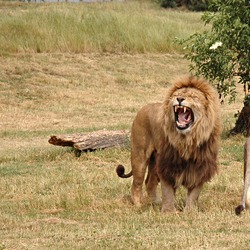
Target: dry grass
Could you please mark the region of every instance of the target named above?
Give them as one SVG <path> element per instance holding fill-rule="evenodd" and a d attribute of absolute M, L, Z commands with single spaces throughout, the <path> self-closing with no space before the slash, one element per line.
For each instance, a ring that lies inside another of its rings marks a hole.
<path fill-rule="evenodd" d="M 179 55 L 146 53 L 131 55 L 121 53 L 117 54 L 100 53 L 78 54 L 54 53 L 22 53 L 5 56 L 0 56 L 0 133 L 1 137 L 0 160 L 0 249 L 179 249 L 249 249 L 250 219 L 249 211 L 244 212 L 240 217 L 234 216 L 234 209 L 239 203 L 243 186 L 243 136 L 227 137 L 226 133 L 235 123 L 233 116 L 242 107 L 242 93 L 240 88 L 236 103 L 228 105 L 226 102 L 222 107 L 224 126 L 219 161 L 221 171 L 210 183 L 206 184 L 200 198 L 198 211 L 187 214 L 182 212 L 164 215 L 160 213 L 160 206 L 153 206 L 146 201 L 142 209 L 136 209 L 131 203 L 129 199 L 131 180 L 118 179 L 114 170 L 119 162 L 130 168 L 129 148 L 117 148 L 84 154 L 78 159 L 71 149 L 52 146 L 48 142 L 49 136 L 53 134 L 70 133 L 103 129 L 128 129 L 138 109 L 147 103 L 163 100 L 166 88 L 173 79 L 188 72 L 188 63 Z M 186 193 L 184 189 L 180 189 L 177 194 L 177 205 L 180 211 L 183 207 Z M 13 15 L 8 4 L 0 11 Z M 21 11 L 25 12 L 21 3 Z M 15 8 L 20 6 L 14 3 Z"/>
<path fill-rule="evenodd" d="M 186 62 L 182 60 L 178 61 L 181 56 L 159 55 L 107 55 L 93 54 L 89 55 L 71 54 L 21 54 L 10 57 L 0 57 L 1 69 L 1 88 L 2 92 L 1 99 L 1 121 L 6 131 L 15 131 L 18 127 L 24 131 L 60 130 L 65 131 L 74 128 L 89 130 L 101 128 L 120 127 L 128 126 L 136 110 L 143 104 L 163 99 L 164 95 L 163 91 L 167 85 L 170 78 L 175 75 L 177 64 L 181 75 L 187 72 Z"/>
<path fill-rule="evenodd" d="M 1 213 L 0 224 L 0 242 L 3 249 L 161 249 L 249 249 L 249 212 L 245 212 L 241 217 L 234 216 L 234 207 L 239 204 L 242 188 L 242 146 L 245 139 L 240 136 L 228 138 L 223 136 L 220 160 L 221 172 L 204 189 L 200 198 L 199 211 L 190 214 L 162 215 L 159 206 L 153 206 L 147 203 L 139 210 L 133 207 L 129 198 L 131 180 L 122 180 L 117 177 L 114 170 L 118 163 L 122 163 L 129 167 L 129 149 L 112 149 L 85 154 L 77 159 L 71 150 L 50 145 L 46 142 L 51 134 L 90 131 L 103 128 L 110 129 L 130 128 L 132 120 L 137 110 L 146 103 L 162 100 L 169 81 L 187 72 L 187 63 L 181 56 L 150 54 L 141 55 L 57 54 L 18 54 L 13 56 L 0 58 L 1 71 L 0 118 L 0 129 L 2 145 L 0 152 L 0 209 Z M 234 122 L 233 115 L 241 106 L 240 97 L 237 103 L 223 106 L 223 117 L 226 130 L 232 127 Z M 181 210 L 184 204 L 185 190 L 181 189 L 177 194 L 177 205 Z"/>

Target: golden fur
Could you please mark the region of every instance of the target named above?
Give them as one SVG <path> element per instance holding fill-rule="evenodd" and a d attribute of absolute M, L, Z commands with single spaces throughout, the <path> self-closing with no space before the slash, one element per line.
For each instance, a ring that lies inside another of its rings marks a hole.
<path fill-rule="evenodd" d="M 162 211 L 175 211 L 174 200 L 175 190 L 181 185 L 185 186 L 188 191 L 186 202 L 185 210 L 190 210 L 197 199 L 204 183 L 212 178 L 217 171 L 217 157 L 219 146 L 219 140 L 221 131 L 220 116 L 220 105 L 217 93 L 211 85 L 204 80 L 194 77 L 188 77 L 176 81 L 167 91 L 166 97 L 163 103 L 150 104 L 143 107 L 137 114 L 132 125 L 131 136 L 131 159 L 132 171 L 128 174 L 124 174 L 125 170 L 121 164 L 117 168 L 117 174 L 121 177 L 126 178 L 133 175 L 132 194 L 132 198 L 135 205 L 140 206 L 142 197 L 142 186 L 145 176 L 146 169 L 148 165 L 148 174 L 146 180 L 146 187 L 148 195 L 155 202 L 159 201 L 156 190 L 158 182 L 161 181 L 162 195 Z"/>

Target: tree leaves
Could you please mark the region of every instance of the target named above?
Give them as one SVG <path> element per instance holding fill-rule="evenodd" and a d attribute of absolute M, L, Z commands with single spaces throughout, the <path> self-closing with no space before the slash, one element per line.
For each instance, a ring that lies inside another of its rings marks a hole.
<path fill-rule="evenodd" d="M 203 14 L 202 19 L 205 25 L 209 24 L 213 25 L 210 31 L 201 33 L 196 33 L 188 38 L 189 39 L 178 41 L 185 46 L 187 50 L 185 57 L 191 61 L 190 68 L 197 75 L 202 75 L 213 82 L 216 86 L 221 97 L 230 96 L 229 101 L 233 101 L 236 96 L 235 90 L 236 86 L 235 77 L 237 76 L 237 82 L 245 85 L 250 83 L 250 8 L 249 1 L 239 0 L 214 0 L 210 7 L 213 10 L 218 10 L 215 12 L 207 12 Z"/>

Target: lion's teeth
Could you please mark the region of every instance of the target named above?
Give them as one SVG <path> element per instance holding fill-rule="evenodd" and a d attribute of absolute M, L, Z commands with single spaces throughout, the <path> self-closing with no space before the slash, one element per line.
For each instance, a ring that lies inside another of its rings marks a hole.
<path fill-rule="evenodd" d="M 186 113 L 186 107 L 184 107 L 184 113 Z"/>
<path fill-rule="evenodd" d="M 175 106 L 175 112 L 177 112 L 178 108 L 179 107 Z"/>

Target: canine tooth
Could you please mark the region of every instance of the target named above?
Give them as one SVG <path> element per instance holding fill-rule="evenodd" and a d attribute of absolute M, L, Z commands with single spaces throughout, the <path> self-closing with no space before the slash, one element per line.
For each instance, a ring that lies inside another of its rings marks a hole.
<path fill-rule="evenodd" d="M 175 112 L 177 112 L 178 108 L 179 107 L 175 106 Z"/>
<path fill-rule="evenodd" d="M 184 113 L 186 113 L 186 109 L 187 109 L 184 105 Z"/>

